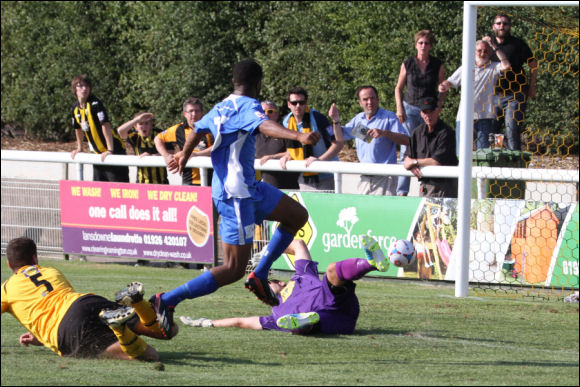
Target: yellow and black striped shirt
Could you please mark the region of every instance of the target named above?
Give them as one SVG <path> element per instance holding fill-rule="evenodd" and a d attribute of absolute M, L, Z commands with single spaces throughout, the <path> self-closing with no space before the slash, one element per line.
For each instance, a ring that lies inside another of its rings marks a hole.
<path fill-rule="evenodd" d="M 107 151 L 107 145 L 102 126 L 105 123 L 110 122 L 106 109 L 99 99 L 91 95 L 82 107 L 77 100 L 73 107 L 73 117 L 72 119 L 73 129 L 83 131 L 88 142 L 91 151 L 98 154 L 103 153 Z M 115 129 L 113 129 L 113 146 L 114 144 L 113 154 L 122 155 L 126 154 L 125 145 Z"/>
<path fill-rule="evenodd" d="M 141 136 L 135 129 L 131 129 L 128 134 L 127 140 L 134 149 L 137 155 L 141 155 L 145 153 L 152 155 L 159 154 L 154 143 L 154 138 L 162 131 L 157 128 L 153 128 L 149 136 L 145 137 Z M 167 169 L 164 167 L 138 167 L 137 176 L 137 180 L 139 183 L 152 184 L 169 184 L 167 173 Z"/>

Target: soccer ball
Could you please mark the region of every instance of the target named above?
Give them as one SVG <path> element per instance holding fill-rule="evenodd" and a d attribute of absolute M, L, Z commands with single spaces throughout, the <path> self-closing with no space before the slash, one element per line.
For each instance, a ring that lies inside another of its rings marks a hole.
<path fill-rule="evenodd" d="M 405 240 L 401 239 L 392 244 L 389 250 L 388 255 L 389 261 L 394 265 L 398 267 L 402 267 L 407 266 L 415 262 L 416 258 L 416 251 L 412 242 Z"/>

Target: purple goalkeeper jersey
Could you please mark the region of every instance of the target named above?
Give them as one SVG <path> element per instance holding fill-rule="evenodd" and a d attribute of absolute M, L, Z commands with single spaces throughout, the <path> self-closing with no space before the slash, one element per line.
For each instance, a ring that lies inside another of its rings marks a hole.
<path fill-rule="evenodd" d="M 296 260 L 295 264 L 296 270 L 294 275 L 278 296 L 281 304 L 272 308 L 272 315 L 260 317 L 260 323 L 265 330 L 287 330 L 277 327 L 276 322 L 279 317 L 287 314 L 311 312 L 317 312 L 320 317 L 319 323 L 314 326 L 311 333 L 343 334 L 350 334 L 354 331 L 359 313 L 359 304 L 355 292 L 356 285 L 349 281 L 345 287 L 335 288 L 335 293 L 332 292 L 325 274 L 320 281 L 317 269 L 318 262 L 307 260 Z"/>

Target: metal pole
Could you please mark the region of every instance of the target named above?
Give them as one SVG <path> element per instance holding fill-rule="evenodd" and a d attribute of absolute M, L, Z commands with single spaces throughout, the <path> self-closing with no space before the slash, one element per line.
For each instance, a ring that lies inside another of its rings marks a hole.
<path fill-rule="evenodd" d="M 208 178 L 208 169 L 206 168 L 200 168 L 200 182 L 201 186 L 207 186 L 209 185 Z"/>
<path fill-rule="evenodd" d="M 79 163 L 76 164 L 77 172 L 77 176 L 78 180 L 83 181 L 84 179 L 84 168 L 83 164 Z"/>
<path fill-rule="evenodd" d="M 342 193 L 342 174 L 340 173 L 334 173 L 335 191 L 335 193 L 339 194 Z"/>
<path fill-rule="evenodd" d="M 454 257 L 457 261 L 455 284 L 455 297 L 464 297 L 468 296 L 469 270 L 470 215 L 472 180 L 471 181 L 473 117 L 474 95 L 473 89 L 474 75 L 473 71 L 474 67 L 475 49 L 474 45 L 476 34 L 476 24 L 477 10 L 475 6 L 464 3 L 463 38 L 461 103 L 462 107 L 460 127 L 461 132 L 460 141 L 460 157 L 458 189 L 458 216 L 457 249 L 459 253 Z"/>

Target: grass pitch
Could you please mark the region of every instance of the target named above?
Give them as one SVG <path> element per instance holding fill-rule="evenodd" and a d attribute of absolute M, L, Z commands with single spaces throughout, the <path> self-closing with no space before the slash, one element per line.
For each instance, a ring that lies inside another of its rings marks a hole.
<path fill-rule="evenodd" d="M 162 356 L 162 364 L 105 360 L 82 360 L 61 358 L 43 347 L 21 347 L 17 338 L 24 330 L 11 315 L 2 314 L 2 338 L 1 385 L 394 385 L 579 385 L 579 305 L 553 301 L 526 301 L 517 299 L 472 297 L 457 300 L 452 286 L 421 282 L 386 280 L 360 280 L 357 287 L 361 311 L 355 335 L 300 336 L 279 332 L 187 327 L 177 320 L 181 331 L 171 342 L 145 338 Z M 145 283 L 146 297 L 156 292 L 170 290 L 199 274 L 198 270 L 170 269 L 84 262 L 41 260 L 41 265 L 54 266 L 64 273 L 77 291 L 94 293 L 113 299 L 116 290 L 135 280 Z M 215 318 L 269 314 L 269 309 L 248 292 L 241 281 L 203 298 L 185 301 L 176 308 L 176 315 Z M 11 274 L 3 257 L 1 267 L 2 282 Z"/>

